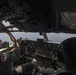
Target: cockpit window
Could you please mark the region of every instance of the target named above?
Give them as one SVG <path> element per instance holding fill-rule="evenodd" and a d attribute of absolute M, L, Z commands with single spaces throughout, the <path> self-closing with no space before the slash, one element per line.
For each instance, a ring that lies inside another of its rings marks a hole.
<path fill-rule="evenodd" d="M 8 34 L 4 33 L 0 33 L 0 49 L 9 47 L 10 44 L 14 44 L 13 43 L 10 38 Z"/>

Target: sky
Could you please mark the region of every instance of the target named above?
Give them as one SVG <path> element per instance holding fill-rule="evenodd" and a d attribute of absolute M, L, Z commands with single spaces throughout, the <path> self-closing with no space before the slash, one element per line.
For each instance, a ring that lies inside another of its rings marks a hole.
<path fill-rule="evenodd" d="M 76 37 L 76 34 L 72 34 L 58 33 L 47 33 L 47 36 L 50 41 L 51 42 L 55 42 L 60 43 L 64 40 L 71 37 Z M 37 38 L 39 38 L 43 39 L 43 36 L 41 35 L 38 34 L 40 33 L 33 33 L 19 32 L 16 32 L 12 33 L 16 39 L 20 38 L 20 37 L 24 38 L 28 38 L 30 40 L 37 40 Z M 3 42 L 6 41 L 10 42 L 11 44 L 11 41 L 8 35 L 4 33 L 0 33 L 0 38 Z"/>

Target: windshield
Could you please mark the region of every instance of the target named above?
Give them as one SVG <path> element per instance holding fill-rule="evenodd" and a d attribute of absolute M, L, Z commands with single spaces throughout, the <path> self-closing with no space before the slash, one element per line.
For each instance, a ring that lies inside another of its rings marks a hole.
<path fill-rule="evenodd" d="M 0 33 L 0 49 L 1 49 L 9 47 L 9 45 L 13 44 L 13 43 L 10 38 L 8 34 L 4 33 Z"/>

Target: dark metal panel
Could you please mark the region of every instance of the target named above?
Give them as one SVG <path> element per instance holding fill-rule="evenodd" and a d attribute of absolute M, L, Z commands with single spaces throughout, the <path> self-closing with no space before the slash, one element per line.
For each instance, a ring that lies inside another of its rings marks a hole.
<path fill-rule="evenodd" d="M 76 0 L 52 0 L 54 5 L 54 7 L 57 13 L 58 12 L 64 12 L 68 11 L 72 12 L 76 12 Z"/>

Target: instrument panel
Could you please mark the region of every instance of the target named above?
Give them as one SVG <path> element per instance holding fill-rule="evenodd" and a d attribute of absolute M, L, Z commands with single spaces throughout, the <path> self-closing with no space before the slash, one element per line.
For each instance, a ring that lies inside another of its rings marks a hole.
<path fill-rule="evenodd" d="M 23 57 L 23 63 L 24 61 L 24 56 L 26 61 L 26 58 L 30 60 L 33 58 L 35 58 L 37 60 L 38 64 L 38 65 L 42 66 L 47 67 L 51 66 L 52 62 L 52 58 L 55 50 L 56 47 L 57 49 L 58 44 L 49 43 L 45 42 L 43 42 L 41 38 L 39 41 L 39 39 L 36 41 L 26 40 L 22 40 L 20 47 L 21 49 L 21 54 Z"/>

